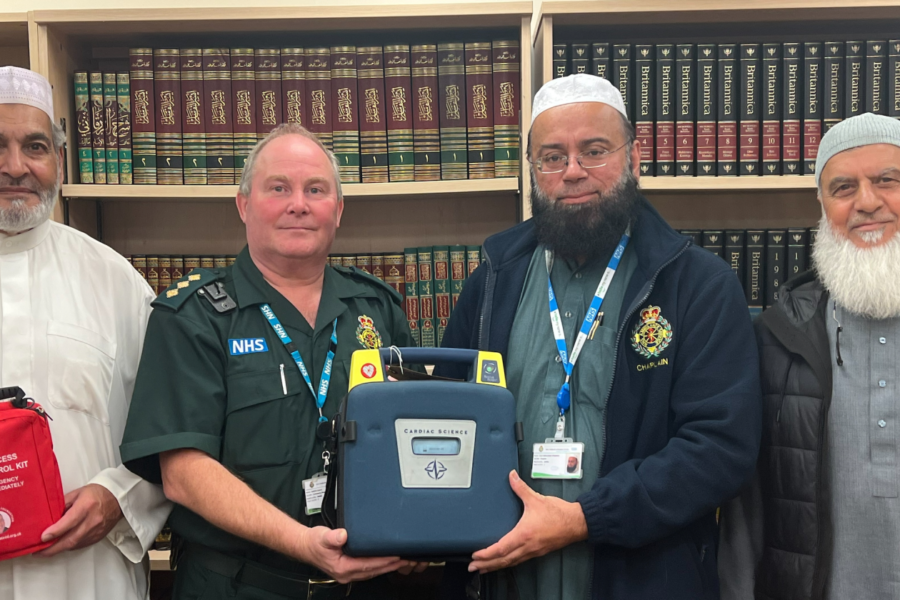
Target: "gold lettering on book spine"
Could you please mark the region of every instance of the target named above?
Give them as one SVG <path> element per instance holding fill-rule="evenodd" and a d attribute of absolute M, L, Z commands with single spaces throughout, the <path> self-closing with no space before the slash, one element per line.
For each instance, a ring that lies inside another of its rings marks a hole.
<path fill-rule="evenodd" d="M 147 90 L 136 90 L 134 94 L 134 104 L 133 108 L 134 114 L 134 121 L 136 124 L 149 125 L 149 95 Z"/>
<path fill-rule="evenodd" d="M 403 87 L 395 87 L 391 89 L 392 101 L 392 110 L 393 120 L 396 122 L 407 122 L 407 116 L 405 108 L 405 103 L 406 99 L 405 90 Z"/>
<path fill-rule="evenodd" d="M 298 90 L 289 90 L 287 94 L 287 121 L 290 123 L 301 124 L 301 97 Z"/>
<path fill-rule="evenodd" d="M 220 90 L 211 90 L 211 109 L 212 123 L 216 125 L 226 125 L 225 104 L 224 91 Z"/>
<path fill-rule="evenodd" d="M 365 90 L 365 99 L 366 121 L 368 123 L 379 123 L 380 121 L 378 110 L 378 105 L 379 107 L 377 90 L 373 88 Z"/>
<path fill-rule="evenodd" d="M 432 104 L 433 100 L 430 87 L 422 87 L 418 89 L 418 100 L 420 116 L 420 120 L 425 121 L 433 121 Z"/>
<path fill-rule="evenodd" d="M 201 125 L 200 106 L 200 95 L 198 91 L 191 90 L 187 92 L 185 106 L 187 124 L 192 125 Z"/>
<path fill-rule="evenodd" d="M 174 109 L 174 92 L 167 90 L 160 91 L 160 107 L 161 123 L 164 125 L 175 126 Z"/>
<path fill-rule="evenodd" d="M 238 124 L 245 125 L 251 125 L 251 96 L 249 90 L 239 90 L 237 94 L 236 108 L 237 112 L 236 120 Z"/>
<path fill-rule="evenodd" d="M 311 108 L 311 123 L 318 125 L 325 125 L 326 123 L 325 108 L 326 104 L 323 90 L 313 90 L 311 95 L 312 99 Z"/>
<path fill-rule="evenodd" d="M 514 84 L 511 82 L 502 82 L 500 86 L 500 116 L 505 117 L 515 117 L 514 90 Z"/>
<path fill-rule="evenodd" d="M 338 122 L 345 123 L 352 123 L 352 105 L 349 88 L 341 88 L 337 90 L 338 101 L 337 102 L 338 113 L 337 118 Z"/>
<path fill-rule="evenodd" d="M 452 120 L 457 120 L 461 118 L 460 114 L 459 105 L 460 96 L 459 95 L 459 87 L 456 85 L 449 85 L 445 87 L 446 95 L 446 107 L 447 119 Z"/>
<path fill-rule="evenodd" d="M 268 90 L 262 92 L 262 120 L 264 125 L 277 125 L 275 115 L 275 105 L 276 107 L 275 94 L 273 91 Z"/>
<path fill-rule="evenodd" d="M 487 109 L 486 102 L 487 98 L 486 93 L 486 86 L 482 84 L 477 84 L 472 87 L 473 95 L 473 117 L 476 119 L 487 119 Z"/>

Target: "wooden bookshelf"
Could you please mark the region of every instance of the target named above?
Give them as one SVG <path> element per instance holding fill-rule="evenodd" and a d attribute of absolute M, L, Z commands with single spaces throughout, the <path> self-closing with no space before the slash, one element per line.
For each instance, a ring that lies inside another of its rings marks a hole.
<path fill-rule="evenodd" d="M 500 178 L 496 179 L 423 182 L 400 182 L 373 184 L 342 184 L 343 196 L 348 199 L 359 199 L 406 196 L 440 196 L 465 197 L 478 196 L 487 197 L 494 196 L 502 198 L 518 192 L 519 182 L 518 178 Z M 65 184 L 62 189 L 63 197 L 71 199 L 80 198 L 122 200 L 142 200 L 182 198 L 196 200 L 234 200 L 238 190 L 238 185 L 199 185 L 195 186 L 139 185 L 101 185 Z"/>
<path fill-rule="evenodd" d="M 29 58 L 28 17 L 27 13 L 12 13 L 0 12 L 0 67 L 9 65 L 28 68 L 30 63 Z"/>
<path fill-rule="evenodd" d="M 532 31 L 534 72 L 533 85 L 535 91 L 552 77 L 552 47 L 554 43 L 601 41 L 613 43 L 720 43 L 806 41 L 895 38 L 900 25 L 900 0 L 753 0 L 686 0 L 676 3 L 665 0 L 605 0 L 601 3 L 582 0 L 536 0 Z M 688 228 L 812 226 L 821 216 L 813 176 L 773 176 L 769 177 L 645 177 L 641 179 L 641 189 L 674 226 Z M 746 206 L 763 207 L 764 213 L 757 220 Z"/>
<path fill-rule="evenodd" d="M 328 6 L 219 8 L 63 10 L 33 11 L 30 24 L 39 53 L 32 52 L 31 68 L 47 76 L 54 88 L 54 111 L 68 122 L 74 122 L 72 75 L 77 70 L 128 70 L 128 47 L 208 47 L 213 44 L 251 47 L 385 44 L 519 39 L 521 51 L 521 122 L 530 124 L 531 92 L 531 1 L 479 2 L 470 0 L 452 4 Z M 350 200 L 334 251 L 387 250 L 412 245 L 451 243 L 480 244 L 486 236 L 517 223 L 528 211 L 528 189 L 519 182 L 527 181 L 527 163 L 523 162 L 520 177 L 504 179 L 344 185 L 345 197 Z M 228 200 L 233 200 L 237 186 L 126 186 L 82 185 L 73 183 L 63 186 L 62 192 L 70 224 L 96 236 L 124 254 L 140 252 L 139 247 L 175 252 L 185 248 L 219 248 L 216 253 L 230 252 L 243 245 L 243 227 Z M 68 152 L 69 178 L 77 177 L 77 152 Z M 72 128 L 68 128 L 70 149 L 76 148 Z M 171 211 L 167 217 L 158 217 L 153 211 Z"/>

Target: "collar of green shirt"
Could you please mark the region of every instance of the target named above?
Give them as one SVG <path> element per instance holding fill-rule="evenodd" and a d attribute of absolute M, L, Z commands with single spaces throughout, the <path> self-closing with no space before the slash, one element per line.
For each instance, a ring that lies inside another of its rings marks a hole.
<path fill-rule="evenodd" d="M 237 258 L 232 271 L 237 305 L 240 309 L 269 302 L 278 317 L 285 325 L 309 333 L 311 328 L 296 308 L 266 281 L 250 256 L 246 245 Z M 334 319 L 343 313 L 347 307 L 343 300 L 359 297 L 378 297 L 375 286 L 369 285 L 362 278 L 356 279 L 348 271 L 334 269 L 326 264 L 325 269 L 322 294 L 316 319 L 315 333 L 330 326 Z"/>

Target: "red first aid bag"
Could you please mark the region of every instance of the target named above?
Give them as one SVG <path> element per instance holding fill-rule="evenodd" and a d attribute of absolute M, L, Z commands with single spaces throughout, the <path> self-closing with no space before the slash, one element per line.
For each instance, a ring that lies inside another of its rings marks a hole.
<path fill-rule="evenodd" d="M 0 561 L 40 551 L 53 543 L 41 543 L 41 535 L 45 529 L 59 520 L 64 512 L 64 497 L 58 465 L 54 452 L 46 413 L 18 387 L 0 388 Z"/>

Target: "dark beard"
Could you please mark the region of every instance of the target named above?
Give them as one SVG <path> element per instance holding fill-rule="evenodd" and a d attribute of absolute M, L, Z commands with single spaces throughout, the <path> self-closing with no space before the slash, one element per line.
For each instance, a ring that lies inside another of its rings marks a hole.
<path fill-rule="evenodd" d="M 616 185 L 601 195 L 600 199 L 577 205 L 565 205 L 551 200 L 536 183 L 532 173 L 532 208 L 536 236 L 539 243 L 550 249 L 563 258 L 572 259 L 583 257 L 590 260 L 611 255 L 627 227 L 635 222 L 640 212 L 638 182 L 627 168 Z"/>

